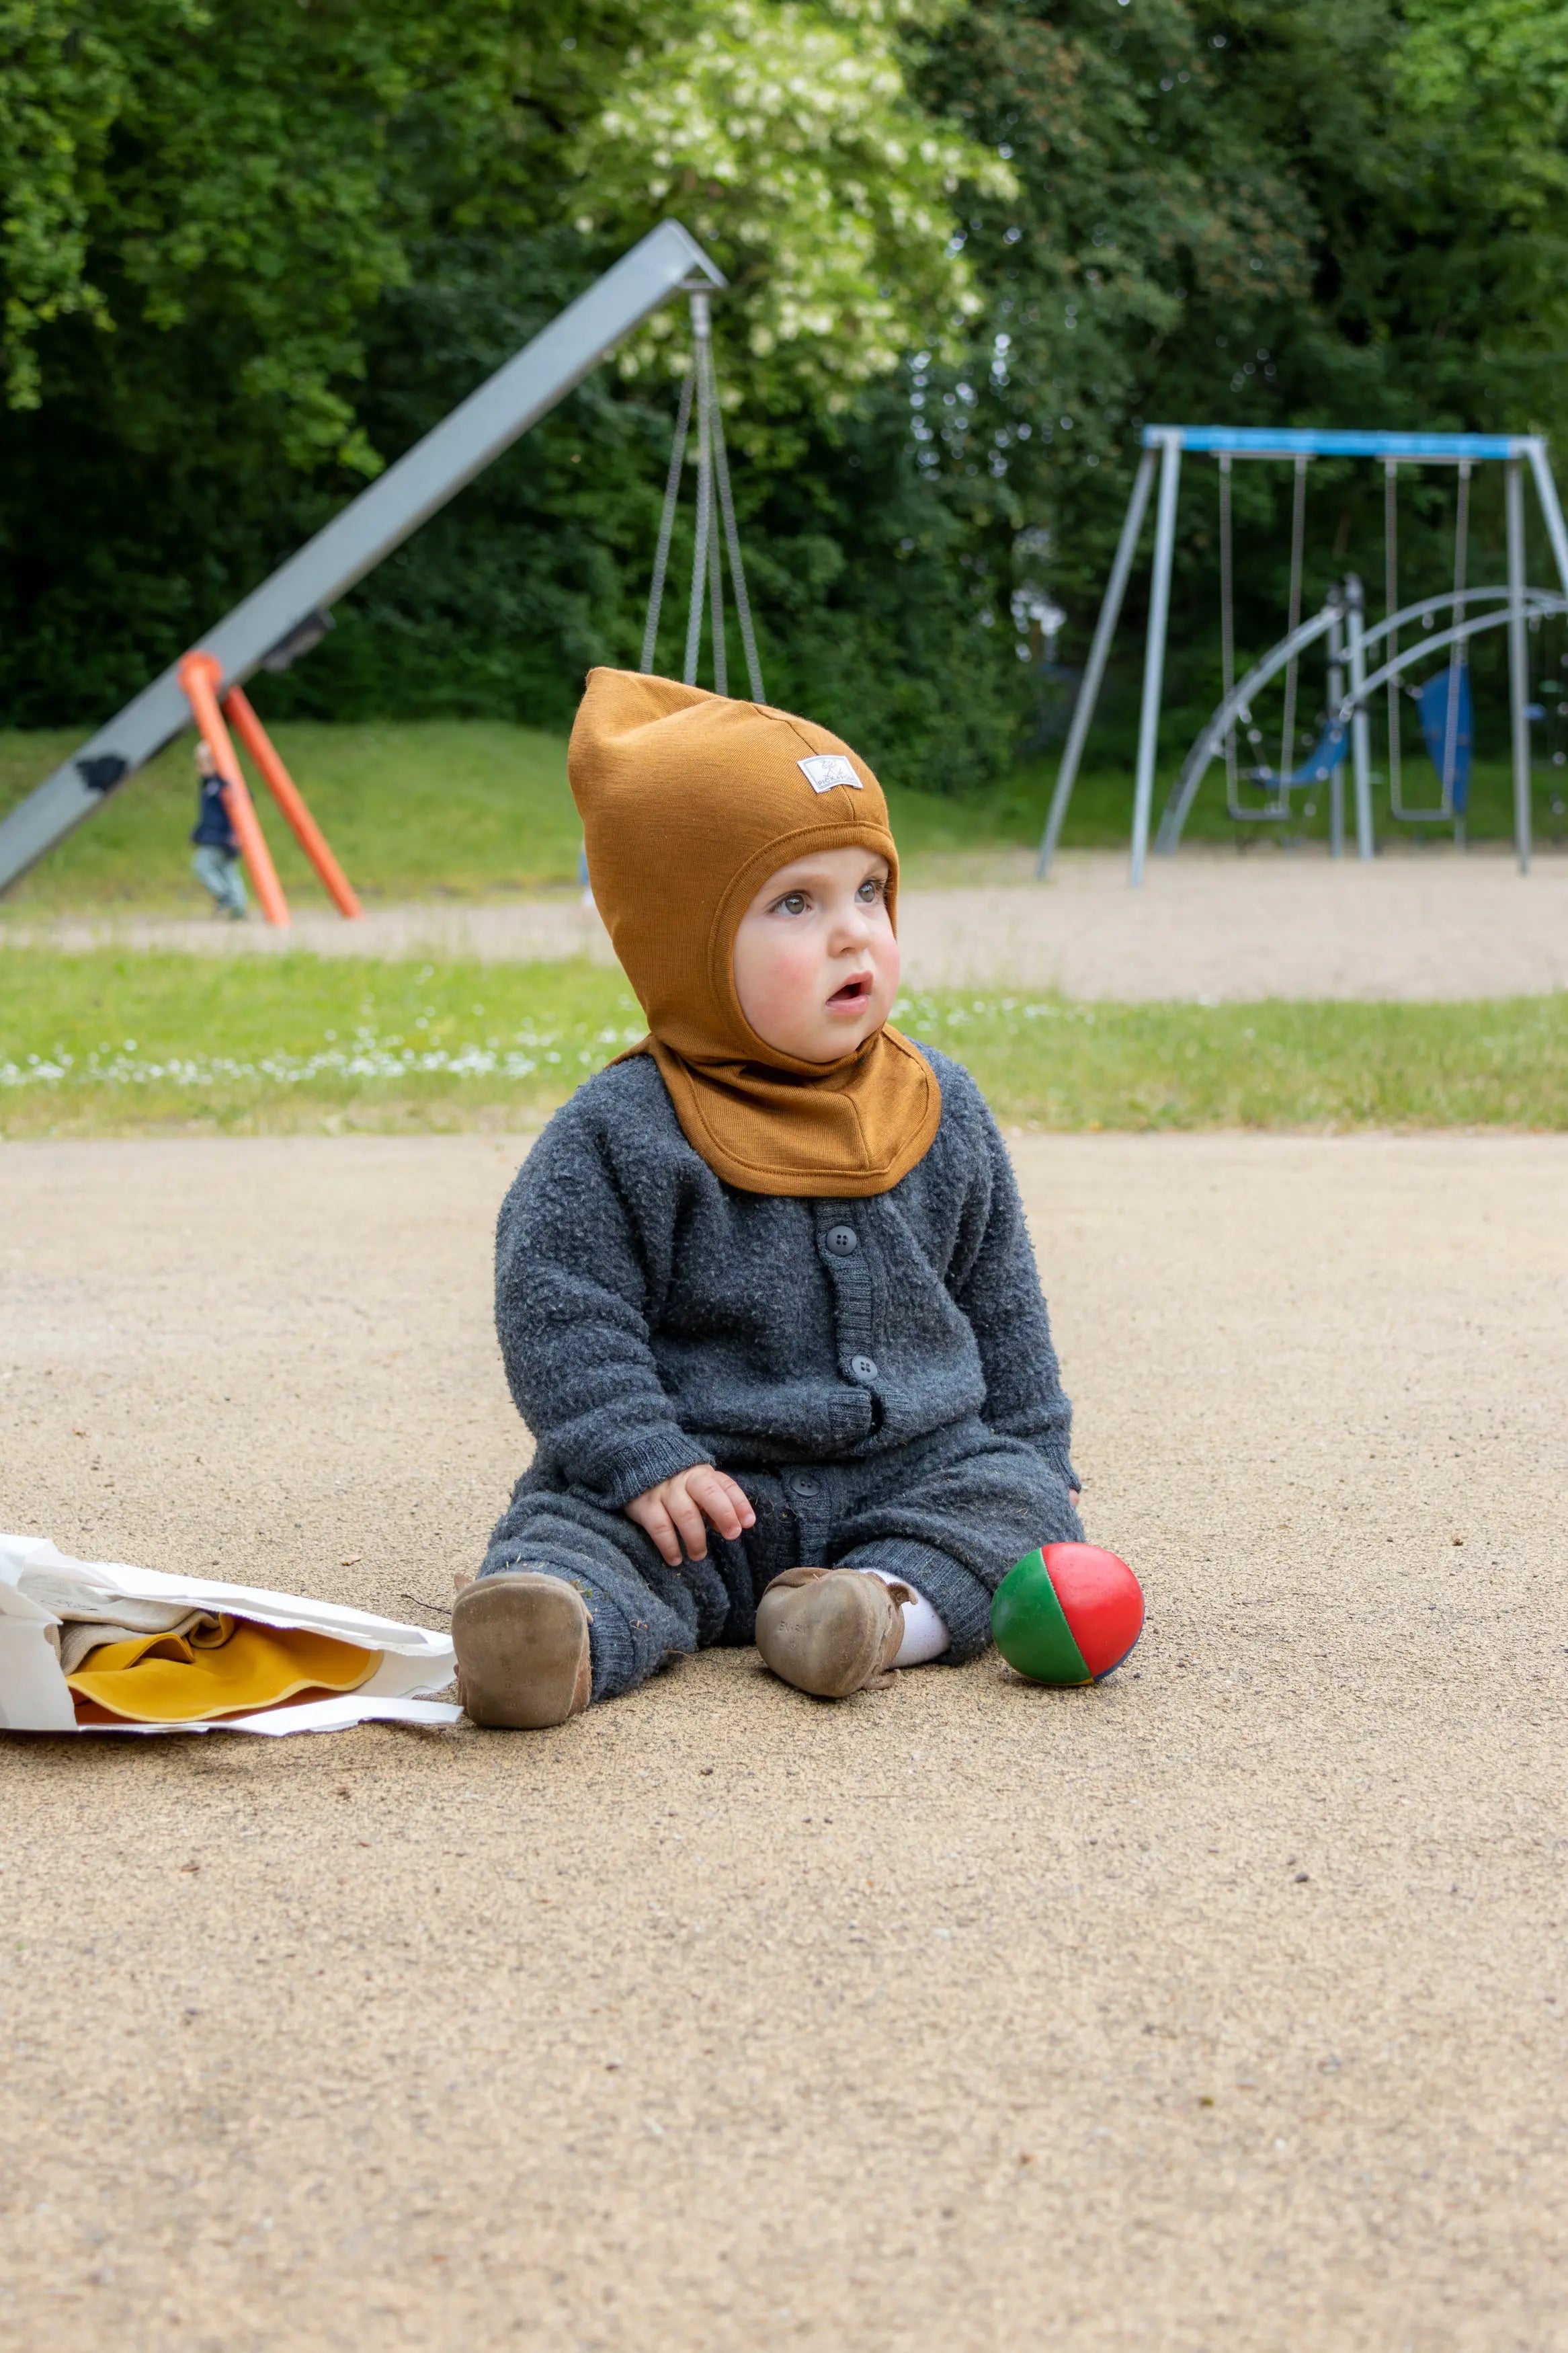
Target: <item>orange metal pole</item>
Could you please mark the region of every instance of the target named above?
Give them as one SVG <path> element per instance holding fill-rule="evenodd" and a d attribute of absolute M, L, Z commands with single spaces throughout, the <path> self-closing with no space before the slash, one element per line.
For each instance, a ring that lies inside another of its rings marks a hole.
<path fill-rule="evenodd" d="M 289 910 L 217 703 L 216 689 L 222 679 L 221 664 L 209 654 L 195 650 L 183 657 L 177 670 L 178 684 L 189 702 L 198 729 L 208 746 L 224 786 L 225 804 L 267 922 L 282 929 L 290 926 Z"/>
<path fill-rule="evenodd" d="M 338 909 L 347 920 L 362 916 L 362 907 L 307 805 L 241 688 L 234 686 L 223 698 L 223 708 L 269 787 L 283 814 Z"/>

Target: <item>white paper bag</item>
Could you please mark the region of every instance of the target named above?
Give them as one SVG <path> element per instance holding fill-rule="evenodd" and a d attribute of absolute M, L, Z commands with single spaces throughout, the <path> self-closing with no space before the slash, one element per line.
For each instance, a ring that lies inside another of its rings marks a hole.
<path fill-rule="evenodd" d="M 448 1724 L 460 1719 L 460 1707 L 423 1697 L 452 1681 L 455 1657 L 450 1637 L 333 1603 L 204 1578 L 178 1577 L 121 1564 L 83 1562 L 62 1554 L 47 1539 L 0 1535 L 0 1730 L 70 1734 L 113 1731 L 139 1734 L 232 1730 L 269 1734 L 342 1728 L 370 1719 Z M 128 1600 L 208 1609 L 279 1628 L 305 1629 L 383 1653 L 379 1667 L 362 1686 L 345 1694 L 269 1708 L 258 1714 L 173 1725 L 78 1725 L 71 1694 L 48 1630 L 73 1610 L 113 1622 L 115 1602 Z"/>

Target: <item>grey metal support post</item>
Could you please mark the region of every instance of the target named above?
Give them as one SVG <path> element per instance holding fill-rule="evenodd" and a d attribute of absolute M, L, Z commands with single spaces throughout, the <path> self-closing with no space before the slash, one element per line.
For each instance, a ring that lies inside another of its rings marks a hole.
<path fill-rule="evenodd" d="M 1149 499 L 1155 463 L 1154 450 L 1142 451 L 1069 728 L 1037 857 L 1036 879 L 1045 879 L 1054 859 L 1089 728 L 1092 722 Z"/>
<path fill-rule="evenodd" d="M 1528 874 L 1531 859 L 1531 762 L 1527 706 L 1529 699 L 1526 628 L 1523 597 L 1526 573 L 1523 488 L 1520 460 L 1511 458 L 1505 463 L 1505 499 L 1509 606 L 1508 634 L 1514 802 L 1514 838 L 1520 872 Z"/>
<path fill-rule="evenodd" d="M 1172 429 L 1163 437 L 1161 471 L 1136 771 L 1130 884 L 1138 888 L 1142 882 L 1148 849 L 1173 554 L 1182 445 L 1180 430 Z"/>
<path fill-rule="evenodd" d="M 1351 742 L 1358 858 L 1371 860 L 1375 853 L 1370 766 L 1369 719 L 1362 696 L 1365 677 L 1363 644 L 1364 615 L 1364 594 L 1360 577 L 1352 574 L 1346 580 L 1346 638 L 1352 708 Z"/>
<path fill-rule="evenodd" d="M 1331 713 L 1337 712 L 1343 700 L 1344 669 L 1344 623 L 1337 610 L 1329 631 L 1327 670 L 1327 705 Z M 1331 858 L 1338 860 L 1344 854 L 1344 800 L 1343 781 L 1344 765 L 1342 760 L 1334 762 L 1329 776 Z"/>
<path fill-rule="evenodd" d="M 1568 527 L 1565 523 L 1544 441 L 1538 438 L 1531 438 L 1525 446 L 1563 593 L 1568 596 Z"/>
<path fill-rule="evenodd" d="M 225 688 L 242 683 L 268 661 L 278 668 L 324 633 L 331 606 L 576 385 L 623 338 L 679 290 L 726 282 L 702 249 L 679 223 L 669 220 L 655 228 L 224 617 L 194 640 L 220 663 Z M 190 724 L 190 709 L 178 684 L 176 662 L 125 706 L 0 823 L 0 891 L 102 805 L 109 793 Z"/>
<path fill-rule="evenodd" d="M 710 348 L 710 310 L 706 293 L 694 292 L 689 299 L 693 342 L 693 371 L 696 378 L 699 434 L 697 502 L 692 578 L 689 596 L 683 680 L 689 686 L 696 682 L 702 629 L 704 592 L 710 583 L 710 534 L 713 530 Z M 723 649 L 717 615 L 715 618 L 715 691 L 722 693 Z"/>

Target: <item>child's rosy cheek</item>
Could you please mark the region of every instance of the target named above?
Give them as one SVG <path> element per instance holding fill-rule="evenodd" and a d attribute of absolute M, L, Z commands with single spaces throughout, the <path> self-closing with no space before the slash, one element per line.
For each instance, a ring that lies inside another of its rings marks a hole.
<path fill-rule="evenodd" d="M 814 984 L 817 974 L 819 960 L 806 945 L 791 945 L 780 958 L 775 967 L 775 984 L 785 993 L 796 993 L 810 988 Z"/>

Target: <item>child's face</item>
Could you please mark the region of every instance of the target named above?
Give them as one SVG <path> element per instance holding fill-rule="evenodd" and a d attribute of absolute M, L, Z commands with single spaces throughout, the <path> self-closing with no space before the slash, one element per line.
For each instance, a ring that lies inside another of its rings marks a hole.
<path fill-rule="evenodd" d="M 900 977 L 900 952 L 886 906 L 887 861 L 859 849 L 841 849 L 807 855 L 776 871 L 752 900 L 737 933 L 731 963 L 737 997 L 747 1022 L 770 1046 L 799 1060 L 827 1062 L 844 1058 L 887 1020 L 895 999 Z"/>
<path fill-rule="evenodd" d="M 214 774 L 214 764 L 212 754 L 205 739 L 199 737 L 195 749 L 195 760 L 199 774 L 205 776 Z"/>

